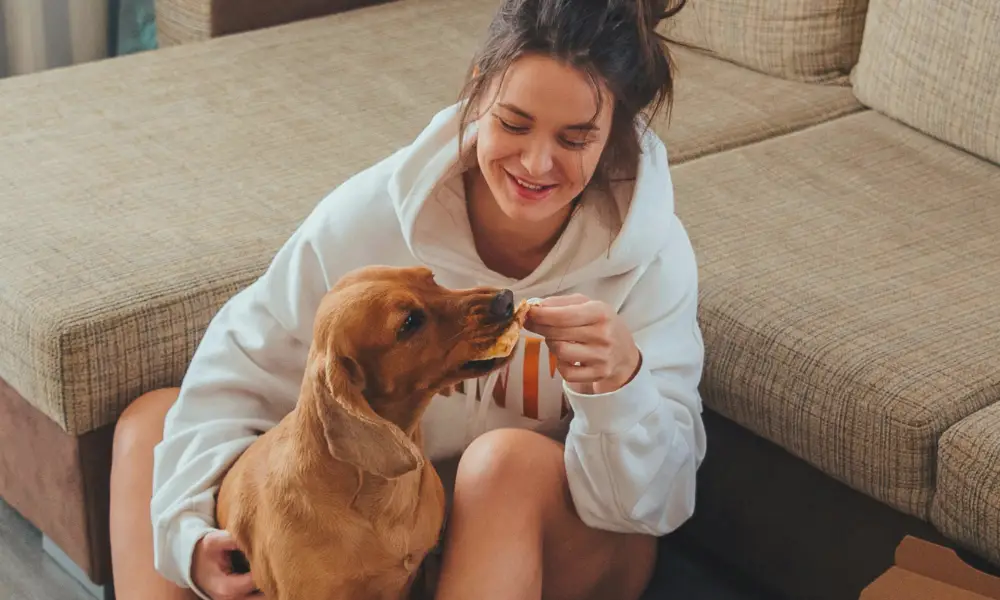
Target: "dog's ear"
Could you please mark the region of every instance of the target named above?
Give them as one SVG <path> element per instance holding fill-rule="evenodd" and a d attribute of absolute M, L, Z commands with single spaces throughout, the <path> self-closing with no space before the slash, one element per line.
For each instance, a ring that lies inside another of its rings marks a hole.
<path fill-rule="evenodd" d="M 318 402 L 318 411 L 330 452 L 336 458 L 354 465 L 364 471 L 389 479 L 397 478 L 422 466 L 423 458 L 418 448 L 400 428 L 376 414 L 370 407 L 363 394 L 365 383 L 365 373 L 356 361 L 349 357 L 320 352 L 316 355 L 310 368 L 313 390 Z"/>

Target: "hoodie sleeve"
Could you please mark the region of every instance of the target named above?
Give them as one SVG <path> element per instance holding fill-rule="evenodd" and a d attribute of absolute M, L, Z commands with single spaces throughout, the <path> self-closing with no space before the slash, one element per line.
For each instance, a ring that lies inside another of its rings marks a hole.
<path fill-rule="evenodd" d="M 330 284 L 331 265 L 323 263 L 333 252 L 319 248 L 319 240 L 341 244 L 324 207 L 338 198 L 335 194 L 323 201 L 282 247 L 261 277 L 227 301 L 210 323 L 194 355 L 182 383 L 178 400 L 166 416 L 162 442 L 155 447 L 151 508 L 155 569 L 170 581 L 206 596 L 194 586 L 190 570 L 193 551 L 198 540 L 214 528 L 215 493 L 220 476 L 258 436 L 272 427 L 295 407 L 308 352 L 314 315 L 322 297 Z"/>
<path fill-rule="evenodd" d="M 698 280 L 695 257 L 684 228 L 675 217 L 668 234 L 673 241 L 649 264 L 618 312 L 629 327 L 640 350 L 642 363 L 636 376 L 622 388 L 606 394 L 580 394 L 564 384 L 564 391 L 574 414 L 565 445 L 565 458 L 570 492 L 580 518 L 591 527 L 612 531 L 664 535 L 676 529 L 694 513 L 696 472 L 705 452 L 705 437 L 701 416 L 701 400 L 698 389 L 704 358 L 702 337 L 697 321 Z"/>

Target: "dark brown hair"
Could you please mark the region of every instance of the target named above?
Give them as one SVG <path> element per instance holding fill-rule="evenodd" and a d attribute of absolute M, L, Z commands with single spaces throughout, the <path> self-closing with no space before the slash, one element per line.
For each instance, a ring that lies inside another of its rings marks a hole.
<path fill-rule="evenodd" d="M 486 41 L 472 62 L 460 98 L 465 102 L 460 119 L 460 141 L 469 123 L 477 118 L 473 113 L 494 80 L 503 76 L 513 61 L 526 54 L 545 55 L 579 69 L 590 77 L 596 88 L 599 82 L 605 83 L 614 101 L 611 131 L 594 178 L 606 183 L 617 177 L 634 177 L 643 133 L 639 126 L 648 126 L 665 104 L 669 113 L 673 98 L 673 68 L 664 39 L 655 31 L 659 22 L 676 14 L 685 5 L 685 0 L 503 0 L 489 28 Z M 599 103 L 595 118 L 602 108 Z"/>

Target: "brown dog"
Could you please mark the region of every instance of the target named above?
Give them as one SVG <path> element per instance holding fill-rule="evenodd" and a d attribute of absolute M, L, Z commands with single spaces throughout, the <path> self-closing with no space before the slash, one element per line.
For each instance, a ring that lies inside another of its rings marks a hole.
<path fill-rule="evenodd" d="M 408 598 L 424 556 L 438 543 L 444 516 L 444 491 L 439 476 L 422 451 L 420 419 L 432 396 L 462 380 L 500 368 L 512 351 L 527 310 L 524 301 L 515 312 L 511 292 L 490 288 L 455 291 L 438 286 L 427 268 L 368 267 L 348 274 L 323 298 L 314 322 L 314 334 L 297 408 L 247 449 L 224 477 L 217 500 L 217 525 L 231 533 L 245 556 L 255 582 L 269 600 L 396 600 Z"/>

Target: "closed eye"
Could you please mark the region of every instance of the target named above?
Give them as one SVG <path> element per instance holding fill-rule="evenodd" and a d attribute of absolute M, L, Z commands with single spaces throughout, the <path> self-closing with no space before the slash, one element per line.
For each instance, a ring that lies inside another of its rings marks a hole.
<path fill-rule="evenodd" d="M 401 341 L 407 339 L 418 331 L 426 323 L 426 314 L 419 310 L 413 310 L 408 312 L 403 322 L 397 331 L 397 340 Z"/>
<path fill-rule="evenodd" d="M 510 133 L 519 135 L 527 133 L 529 127 L 514 125 L 497 115 L 493 115 L 497 120 L 503 129 Z M 560 141 L 566 147 L 573 150 L 582 150 L 588 147 L 593 141 L 588 139 L 580 141 L 562 137 Z"/>
<path fill-rule="evenodd" d="M 528 127 L 520 126 L 516 126 L 510 123 L 501 117 L 494 115 L 497 120 L 501 125 L 503 129 L 507 130 L 509 132 L 518 134 L 526 132 L 528 129 Z"/>

